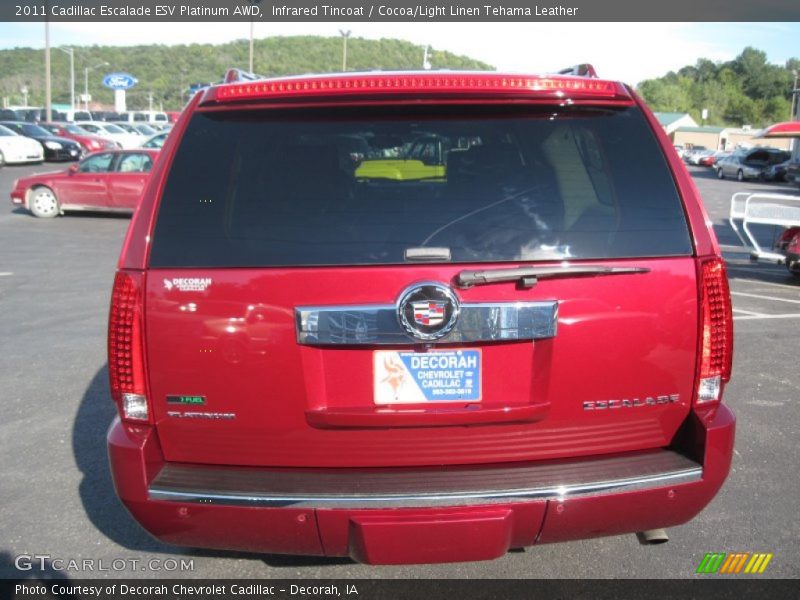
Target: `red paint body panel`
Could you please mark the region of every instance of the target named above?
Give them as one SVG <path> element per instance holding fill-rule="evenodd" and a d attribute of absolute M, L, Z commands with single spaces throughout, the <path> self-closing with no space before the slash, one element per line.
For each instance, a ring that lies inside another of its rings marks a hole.
<path fill-rule="evenodd" d="M 560 301 L 557 337 L 536 342 L 483 343 L 483 406 L 518 408 L 549 405 L 547 416 L 537 422 L 482 425 L 476 428 L 319 429 L 306 416 L 307 411 L 373 409 L 372 347 L 320 348 L 295 344 L 294 307 L 311 305 L 393 303 L 400 292 L 412 282 L 428 280 L 449 281 L 466 265 L 299 269 L 149 270 L 146 297 L 146 338 L 153 411 L 168 461 L 265 466 L 401 466 L 515 461 L 597 454 L 666 446 L 689 412 L 694 381 L 698 320 L 694 261 L 690 258 L 638 260 L 635 264 L 651 268 L 651 273 L 585 280 L 573 279 L 542 281 L 534 289 L 522 290 L 509 283 L 457 291 L 463 302 Z M 186 410 L 165 403 L 167 394 L 205 394 L 205 410 L 237 413 L 234 421 L 168 418 L 166 410 Z M 662 395 L 680 394 L 680 403 L 604 412 L 583 410 L 583 402 Z M 184 277 L 210 277 L 213 281 L 204 292 L 183 292 L 165 287 L 162 280 Z M 576 378 L 575 364 L 581 364 L 581 378 Z M 654 304 L 653 297 L 670 299 Z M 612 266 L 626 262 L 603 261 Z"/>
<path fill-rule="evenodd" d="M 147 485 L 163 464 L 159 458 L 155 431 L 152 427 L 124 425 L 116 418 L 109 431 L 109 455 L 116 491 L 133 516 L 156 538 L 173 544 L 249 551 L 353 557 L 364 562 L 391 564 L 489 559 L 502 555 L 506 550 L 541 543 L 625 533 L 676 525 L 689 521 L 711 501 L 729 472 L 736 422 L 730 410 L 723 405 L 704 414 L 692 416 L 681 438 L 687 452 L 703 457 L 703 479 L 699 482 L 642 491 L 632 491 L 558 500 L 422 509 L 341 510 L 337 509 L 249 508 L 147 500 Z"/>
<path fill-rule="evenodd" d="M 486 560 L 496 558 L 506 553 L 512 545 L 512 533 L 526 528 L 530 534 L 537 530 L 544 512 L 544 501 L 539 506 L 527 505 L 523 508 L 540 508 L 532 519 L 530 514 L 517 517 L 516 512 L 509 507 L 464 510 L 429 514 L 415 514 L 411 511 L 403 511 L 399 514 L 386 516 L 354 515 L 349 516 L 349 545 L 348 554 L 361 562 L 376 564 L 397 564 Z M 529 516 L 529 521 L 521 526 L 512 522 L 517 518 L 524 519 Z"/>
<path fill-rule="evenodd" d="M 421 280 L 451 284 L 458 272 L 476 265 L 410 264 L 395 266 L 207 269 L 148 269 L 148 254 L 160 197 L 175 153 L 193 112 L 250 108 L 435 104 L 544 104 L 564 101 L 554 90 L 503 89 L 503 75 L 487 74 L 480 91 L 451 77 L 441 91 L 430 73 L 415 91 L 413 73 L 372 94 L 368 87 L 382 77 L 363 77 L 357 91 L 336 83 L 322 91 L 311 88 L 323 78 L 291 79 L 292 89 L 258 89 L 258 83 L 199 92 L 182 112 L 153 169 L 122 249 L 119 268 L 146 272 L 143 313 L 151 426 L 115 422 L 109 432 L 110 462 L 118 494 L 135 518 L 157 538 L 175 544 L 251 551 L 349 556 L 365 562 L 390 564 L 488 559 L 525 545 L 644 530 L 684 523 L 703 509 L 718 491 L 730 468 L 735 425 L 731 410 L 716 402 L 710 409 L 692 406 L 698 379 L 701 320 L 697 270 L 699 260 L 719 256 L 719 246 L 695 185 L 654 116 L 629 87 L 600 81 L 598 89 L 575 94 L 573 105 L 640 106 L 662 150 L 683 204 L 694 250 L 694 256 L 603 260 L 602 265 L 645 267 L 648 273 L 601 277 L 542 280 L 528 290 L 507 282 L 455 291 L 462 303 L 558 301 L 558 335 L 533 342 L 470 343 L 464 347 L 480 349 L 483 363 L 482 397 L 479 406 L 432 405 L 424 410 L 375 407 L 372 346 L 321 347 L 296 343 L 295 307 L 354 304 L 394 304 L 402 290 Z M 622 453 L 673 447 L 703 464 L 702 481 L 661 487 L 564 498 L 429 508 L 354 509 L 332 508 L 262 508 L 148 499 L 148 485 L 166 463 L 299 468 L 375 467 L 380 468 L 504 463 Z M 165 402 L 168 395 L 204 395 L 204 411 L 236 414 L 234 419 L 180 419 L 167 413 L 193 410 Z M 678 402 L 590 411 L 585 403 L 638 398 L 657 395 L 678 395 Z M 163 282 L 186 277 L 210 278 L 204 291 L 181 291 Z M 513 265 L 478 264 L 481 269 Z"/>
<path fill-rule="evenodd" d="M 317 509 L 317 520 L 326 556 L 351 556 L 362 562 L 384 564 L 469 561 L 497 558 L 512 548 L 520 548 L 534 544 L 542 524 L 547 501 L 430 509 L 365 510 L 351 511 Z"/>
<path fill-rule="evenodd" d="M 632 493 L 602 495 L 594 497 L 572 498 L 559 502 L 551 502 L 538 543 L 563 541 L 641 531 L 674 526 L 687 522 L 706 506 L 721 487 L 730 470 L 734 439 L 735 419 L 728 407 L 721 406 L 716 410 L 708 413 L 702 422 L 693 415 L 691 430 L 696 448 L 704 453 L 703 462 L 704 468 L 703 479 L 699 482 L 661 488 Z"/>
<path fill-rule="evenodd" d="M 141 197 L 146 183 L 149 177 L 149 173 L 137 173 L 118 173 L 108 174 L 107 179 L 107 183 L 111 206 L 117 208 L 135 210 Z"/>

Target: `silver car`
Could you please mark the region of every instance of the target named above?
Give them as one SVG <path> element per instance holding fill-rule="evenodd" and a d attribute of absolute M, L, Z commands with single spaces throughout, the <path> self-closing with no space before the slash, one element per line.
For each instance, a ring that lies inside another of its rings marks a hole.
<path fill-rule="evenodd" d="M 763 169 L 763 164 L 751 163 L 747 161 L 748 154 L 734 154 L 716 162 L 715 167 L 719 179 L 723 179 L 727 177 L 735 178 L 739 181 L 743 181 L 746 179 L 759 179 Z"/>

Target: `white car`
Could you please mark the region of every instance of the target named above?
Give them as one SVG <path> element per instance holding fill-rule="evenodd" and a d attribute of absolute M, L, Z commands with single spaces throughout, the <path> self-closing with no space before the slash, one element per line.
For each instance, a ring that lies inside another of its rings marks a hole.
<path fill-rule="evenodd" d="M 44 148 L 39 142 L 33 139 L 20 135 L 4 126 L 0 125 L 0 168 L 5 164 L 37 163 L 44 161 Z"/>
<path fill-rule="evenodd" d="M 138 147 L 142 139 L 140 135 L 129 133 L 113 123 L 100 121 L 80 121 L 75 124 L 91 133 L 116 142 L 124 149 L 130 149 Z"/>

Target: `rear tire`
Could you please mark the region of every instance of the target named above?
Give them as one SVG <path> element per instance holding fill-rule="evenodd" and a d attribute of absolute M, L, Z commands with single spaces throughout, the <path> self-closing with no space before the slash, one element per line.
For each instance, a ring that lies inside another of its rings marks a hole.
<path fill-rule="evenodd" d="M 0 151 L 0 167 L 1 169 L 4 165 L 5 167 L 5 160 L 2 151 Z"/>
<path fill-rule="evenodd" d="M 722 168 L 718 168 L 717 171 L 717 175 L 718 179 L 724 179 L 724 174 Z"/>
<path fill-rule="evenodd" d="M 32 191 L 29 200 L 29 209 L 34 216 L 41 218 L 52 218 L 60 215 L 60 206 L 54 191 L 47 187 L 39 187 Z"/>
<path fill-rule="evenodd" d="M 741 182 L 744 181 L 744 177 L 743 172 L 740 168 L 737 173 L 737 180 Z"/>

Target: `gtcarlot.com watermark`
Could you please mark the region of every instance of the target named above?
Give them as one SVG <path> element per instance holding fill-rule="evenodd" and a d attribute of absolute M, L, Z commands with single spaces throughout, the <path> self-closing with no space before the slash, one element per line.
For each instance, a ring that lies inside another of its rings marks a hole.
<path fill-rule="evenodd" d="M 183 558 L 152 558 L 144 560 L 133 558 L 121 558 L 105 559 L 83 558 L 78 559 L 57 557 L 47 554 L 19 554 L 14 561 L 15 567 L 20 571 L 30 571 L 34 572 L 45 571 L 75 572 L 79 573 L 92 572 L 124 572 L 137 571 L 170 572 L 194 571 L 194 560 Z"/>

